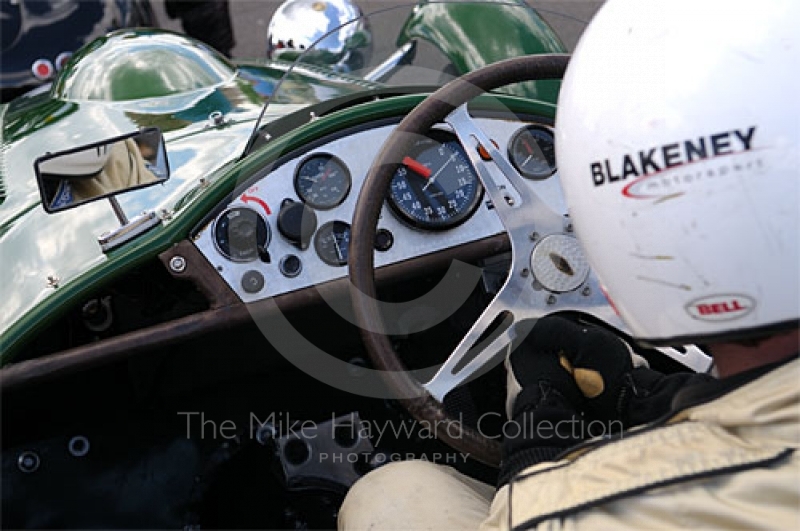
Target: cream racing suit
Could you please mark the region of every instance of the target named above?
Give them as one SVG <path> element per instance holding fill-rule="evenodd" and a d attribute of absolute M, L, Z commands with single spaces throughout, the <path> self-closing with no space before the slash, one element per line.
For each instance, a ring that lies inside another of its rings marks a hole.
<path fill-rule="evenodd" d="M 521 472 L 491 498 L 486 486 L 443 466 L 422 462 L 395 463 L 373 471 L 354 485 L 343 504 L 339 518 L 339 529 L 617 529 L 800 529 L 800 457 L 796 451 L 800 443 L 800 362 L 796 357 L 788 362 L 684 389 L 673 401 L 673 414 L 661 422 L 626 432 L 615 440 L 593 440 L 573 449 L 556 462 L 541 463 Z"/>
<path fill-rule="evenodd" d="M 129 138 L 121 142 L 117 142 L 111 146 L 111 153 L 102 170 L 99 174 L 91 178 L 65 179 L 60 180 L 53 199 L 50 204 L 50 208 L 59 208 L 81 203 L 90 200 L 151 183 L 165 176 L 152 173 L 156 168 L 148 163 L 143 157 L 135 141 Z"/>

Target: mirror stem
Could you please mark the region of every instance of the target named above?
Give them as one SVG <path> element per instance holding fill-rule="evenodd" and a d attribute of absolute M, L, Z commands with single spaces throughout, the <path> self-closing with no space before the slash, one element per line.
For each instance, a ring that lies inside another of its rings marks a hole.
<path fill-rule="evenodd" d="M 121 206 L 117 200 L 115 196 L 109 197 L 109 201 L 121 225 L 123 226 L 128 225 L 129 221 L 124 212 Z"/>

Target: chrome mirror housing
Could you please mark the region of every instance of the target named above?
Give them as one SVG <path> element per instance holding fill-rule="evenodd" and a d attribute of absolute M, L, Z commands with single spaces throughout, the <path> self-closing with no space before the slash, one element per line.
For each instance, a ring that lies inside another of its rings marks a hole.
<path fill-rule="evenodd" d="M 350 0 L 287 0 L 277 9 L 268 26 L 267 45 L 267 58 L 291 61 L 295 61 L 302 53 L 307 55 L 300 61 L 329 67 L 340 72 L 349 72 L 363 68 L 368 64 L 372 49 L 372 38 L 367 18 L 363 17 L 361 9 Z"/>

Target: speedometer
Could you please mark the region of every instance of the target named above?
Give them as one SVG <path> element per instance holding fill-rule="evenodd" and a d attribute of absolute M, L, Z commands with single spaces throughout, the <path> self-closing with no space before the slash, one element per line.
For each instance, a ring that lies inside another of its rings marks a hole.
<path fill-rule="evenodd" d="M 483 189 L 477 176 L 462 146 L 452 134 L 441 131 L 432 131 L 427 137 L 417 141 L 392 179 L 388 201 L 391 208 L 402 220 L 415 227 L 430 230 L 445 230 L 458 225 L 470 217 L 479 204 Z"/>

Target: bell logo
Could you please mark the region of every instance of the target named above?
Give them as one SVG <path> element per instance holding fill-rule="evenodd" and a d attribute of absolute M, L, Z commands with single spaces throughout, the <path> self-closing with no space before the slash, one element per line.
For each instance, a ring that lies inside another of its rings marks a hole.
<path fill-rule="evenodd" d="M 686 307 L 687 311 L 693 318 L 708 321 L 724 321 L 738 319 L 750 313 L 755 305 L 755 301 L 750 297 L 743 295 L 717 295 L 695 300 L 689 303 Z"/>

